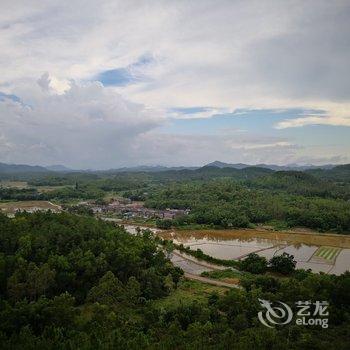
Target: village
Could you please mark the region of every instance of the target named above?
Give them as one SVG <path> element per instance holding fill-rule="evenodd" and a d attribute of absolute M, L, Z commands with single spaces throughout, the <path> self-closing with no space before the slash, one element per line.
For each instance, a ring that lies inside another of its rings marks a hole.
<path fill-rule="evenodd" d="M 172 219 L 189 214 L 189 209 L 184 210 L 180 209 L 173 209 L 167 208 L 163 210 L 158 209 L 146 208 L 142 202 L 138 201 L 132 201 L 126 198 L 120 198 L 116 199 L 113 199 L 110 203 L 106 204 L 97 204 L 94 202 L 81 202 L 78 204 L 89 207 L 95 215 L 113 215 L 121 217 L 125 219 L 137 218 L 148 219 Z"/>
<path fill-rule="evenodd" d="M 17 212 L 25 211 L 29 213 L 40 211 L 46 211 L 59 212 L 63 210 L 70 211 L 70 208 L 77 207 L 82 207 L 88 209 L 96 216 L 112 216 L 127 220 L 136 218 L 143 219 L 167 219 L 171 220 L 181 216 L 188 215 L 190 211 L 189 209 L 184 210 L 167 208 L 163 210 L 158 209 L 146 208 L 142 202 L 132 200 L 125 198 L 112 199 L 109 203 L 99 203 L 95 201 L 82 201 L 73 206 L 62 205 L 62 206 L 45 201 L 35 201 L 21 202 L 7 203 L 0 208 L 1 211 L 9 216 L 13 216 Z"/>
<path fill-rule="evenodd" d="M 46 201 L 21 201 L 9 203 L 3 203 L 0 207 L 0 211 L 12 217 L 17 212 L 25 211 L 29 213 L 40 211 L 46 211 L 59 212 L 63 210 L 70 211 L 71 208 L 78 207 L 82 207 L 91 211 L 96 216 L 112 216 L 124 219 L 131 219 L 135 218 L 148 219 L 172 219 L 189 214 L 189 209 L 184 210 L 167 208 L 163 210 L 158 209 L 146 208 L 142 202 L 138 201 L 132 201 L 127 198 L 114 198 L 107 202 L 98 203 L 100 202 L 92 200 L 86 201 L 81 201 L 74 205 L 59 205 Z"/>

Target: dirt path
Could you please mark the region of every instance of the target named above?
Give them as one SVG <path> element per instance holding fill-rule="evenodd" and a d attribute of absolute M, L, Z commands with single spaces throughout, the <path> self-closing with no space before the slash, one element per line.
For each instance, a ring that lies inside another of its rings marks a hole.
<path fill-rule="evenodd" d="M 204 262 L 198 260 L 190 256 L 185 255 L 177 251 L 174 251 L 171 258 L 172 263 L 176 266 L 180 267 L 184 272 L 186 278 L 222 287 L 235 288 L 242 288 L 238 285 L 229 283 L 218 280 L 200 276 L 203 271 L 209 271 L 220 270 L 225 269 L 225 267 Z"/>
<path fill-rule="evenodd" d="M 181 251 L 176 250 L 174 252 L 173 250 L 173 255 L 175 255 L 185 260 L 192 262 L 197 265 L 200 266 L 207 268 L 211 270 L 223 270 L 229 268 L 227 267 L 213 264 L 205 262 L 206 261 L 200 261 L 194 257 L 191 256 L 180 252 Z"/>
<path fill-rule="evenodd" d="M 216 280 L 200 276 L 185 272 L 184 276 L 189 279 L 198 281 L 209 284 L 222 287 L 233 288 L 241 289 L 242 287 L 238 286 L 240 285 L 232 284 L 228 283 L 220 281 L 221 280 Z"/>
<path fill-rule="evenodd" d="M 57 204 L 55 204 L 50 201 L 48 201 L 49 204 L 55 207 L 59 210 L 62 210 L 62 206 Z"/>

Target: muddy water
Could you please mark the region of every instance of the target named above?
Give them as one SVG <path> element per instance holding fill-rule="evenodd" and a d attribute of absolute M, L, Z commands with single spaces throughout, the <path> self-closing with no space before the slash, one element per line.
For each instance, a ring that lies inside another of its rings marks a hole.
<path fill-rule="evenodd" d="M 240 259 L 254 252 L 269 259 L 274 256 L 285 252 L 294 255 L 298 268 L 310 269 L 315 272 L 320 272 L 340 274 L 350 269 L 350 236 L 303 233 L 289 233 L 273 232 L 253 230 L 205 230 L 201 231 L 162 231 L 157 233 L 164 238 L 171 239 L 177 243 L 181 243 L 195 250 L 200 249 L 205 253 L 214 257 L 225 259 Z"/>
<path fill-rule="evenodd" d="M 188 246 L 193 250 L 200 249 L 205 253 L 214 257 L 224 259 L 242 259 L 250 253 L 256 253 L 269 259 L 284 252 L 292 254 L 297 262 L 297 268 L 310 269 L 315 272 L 322 272 L 336 274 L 338 275 L 350 269 L 350 236 L 313 233 L 289 233 L 253 230 L 197 230 L 165 231 L 157 229 L 150 229 L 156 234 L 167 239 L 171 239 L 176 243 Z M 137 226 L 131 225 L 125 225 L 126 230 L 135 235 Z M 139 227 L 145 229 L 148 227 Z"/>

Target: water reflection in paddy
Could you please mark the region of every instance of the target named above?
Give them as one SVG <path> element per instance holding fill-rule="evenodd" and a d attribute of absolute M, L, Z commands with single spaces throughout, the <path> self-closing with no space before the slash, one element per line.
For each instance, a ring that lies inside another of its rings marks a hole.
<path fill-rule="evenodd" d="M 284 252 L 294 255 L 297 264 L 297 268 L 311 269 L 315 272 L 321 272 L 340 274 L 350 269 L 350 237 L 339 235 L 288 233 L 274 232 L 251 230 L 204 230 L 202 231 L 180 231 L 162 232 L 158 233 L 164 238 L 171 239 L 177 243 L 181 243 L 195 250 L 200 249 L 205 253 L 214 257 L 225 259 L 239 259 L 249 254 L 254 252 L 269 259 L 275 255 L 281 254 Z"/>

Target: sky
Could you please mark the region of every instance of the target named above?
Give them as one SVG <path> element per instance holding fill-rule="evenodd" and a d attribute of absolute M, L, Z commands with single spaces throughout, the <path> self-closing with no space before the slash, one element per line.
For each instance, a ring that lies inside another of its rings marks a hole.
<path fill-rule="evenodd" d="M 350 164 L 350 1 L 296 0 L 228 0 L 175 1 L 167 0 L 140 1 L 93 0 L 48 1 L 1 0 L 0 20 L 0 162 L 47 165 L 62 164 L 75 169 L 103 169 L 140 165 L 188 166 L 205 164 L 217 160 L 230 163 L 307 164 Z"/>

